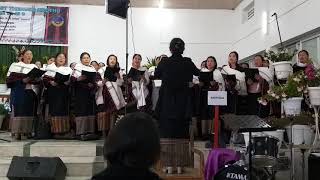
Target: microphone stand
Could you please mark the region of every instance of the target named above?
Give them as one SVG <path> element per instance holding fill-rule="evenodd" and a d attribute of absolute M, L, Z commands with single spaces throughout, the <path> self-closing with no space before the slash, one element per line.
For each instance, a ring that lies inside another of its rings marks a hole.
<path fill-rule="evenodd" d="M 4 28 L 0 37 L 0 41 L 1 41 L 5 31 L 7 27 L 9 21 L 11 17 L 14 13 L 13 13 L 2 11 L 9 14 L 8 18 L 5 24 Z"/>
<path fill-rule="evenodd" d="M 281 35 L 280 30 L 278 19 L 278 17 L 277 13 L 274 13 L 272 16 L 272 17 L 275 16 L 278 30 L 279 37 L 281 45 L 281 49 L 283 50 L 284 48 Z"/>
<path fill-rule="evenodd" d="M 129 52 L 128 47 L 128 10 L 130 6 L 130 1 L 128 1 L 128 4 L 126 9 L 127 13 L 126 22 L 126 67 L 125 69 L 126 77 L 125 90 L 126 94 L 126 98 L 127 100 L 129 95 L 128 88 L 128 62 L 129 54 L 128 50 Z M 127 113 L 127 106 L 125 106 L 125 111 L 124 115 L 128 114 Z"/>

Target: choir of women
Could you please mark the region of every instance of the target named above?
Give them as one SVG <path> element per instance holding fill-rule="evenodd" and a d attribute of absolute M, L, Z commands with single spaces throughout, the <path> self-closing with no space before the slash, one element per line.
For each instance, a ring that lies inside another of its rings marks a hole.
<path fill-rule="evenodd" d="M 197 129 L 203 137 L 212 133 L 213 107 L 208 105 L 207 95 L 209 91 L 228 91 L 228 108 L 222 109 L 223 113 L 231 113 L 256 115 L 264 118 L 270 115 L 270 105 L 263 106 L 258 103 L 257 99 L 265 94 L 273 84 L 273 71 L 268 61 L 259 54 L 252 59 L 252 67 L 240 66 L 238 53 L 234 51 L 230 52 L 226 65 L 218 64 L 215 56 L 210 56 L 201 63 L 201 68 L 196 68 L 191 59 L 183 57 L 184 43 L 181 39 L 174 39 L 170 45 L 172 56 L 168 57 L 164 55 L 158 56 L 157 67 L 149 70 L 142 65 L 142 56 L 136 53 L 132 58 L 132 66 L 127 75 L 122 73 L 117 56 L 109 55 L 105 62 L 99 64 L 91 59 L 90 54 L 85 52 L 80 55 L 80 62 L 72 63 L 68 67 L 66 54 L 59 53 L 47 63 L 45 67 L 40 69 L 32 63 L 33 55 L 30 50 L 24 50 L 20 55 L 21 61 L 12 63 L 7 74 L 7 84 L 11 89 L 10 103 L 12 109 L 10 126 L 12 134 L 15 139 L 25 139 L 33 137 L 36 128 L 34 120 L 37 115 L 37 109 L 42 106 L 47 106 L 43 112 L 48 114 L 44 119 L 49 122 L 51 134 L 57 139 L 64 139 L 77 138 L 81 140 L 93 140 L 98 138 L 102 135 L 107 136 L 110 129 L 115 125 L 117 115 L 122 114 L 131 107 L 135 111 L 143 111 L 151 114 L 158 120 L 160 133 L 162 140 L 162 152 L 168 155 L 163 160 L 168 168 L 168 172 L 172 171 L 174 167 L 181 168 L 187 165 L 185 158 L 185 150 L 189 136 L 189 126 L 192 118 L 196 119 L 198 124 Z M 294 71 L 303 70 L 309 60 L 309 53 L 305 50 L 298 52 L 298 61 L 294 66 Z M 45 103 L 40 102 L 44 97 Z"/>

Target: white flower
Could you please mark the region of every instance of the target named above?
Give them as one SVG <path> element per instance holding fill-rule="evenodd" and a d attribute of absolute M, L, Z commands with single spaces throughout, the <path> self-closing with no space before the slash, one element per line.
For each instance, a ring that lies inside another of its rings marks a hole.
<path fill-rule="evenodd" d="M 303 90 L 303 88 L 297 87 L 298 92 L 302 92 Z"/>
<path fill-rule="evenodd" d="M 277 95 L 275 98 L 278 99 L 281 97 Z"/>
<path fill-rule="evenodd" d="M 277 95 L 274 93 L 272 93 L 271 96 L 274 97 Z"/>
<path fill-rule="evenodd" d="M 300 79 L 295 77 L 295 78 L 292 79 L 296 82 L 300 82 L 302 80 Z"/>
<path fill-rule="evenodd" d="M 308 92 L 308 90 L 306 89 L 303 91 L 306 95 Z"/>
<path fill-rule="evenodd" d="M 287 96 L 284 92 L 282 95 L 283 98 L 287 97 Z"/>
<path fill-rule="evenodd" d="M 270 93 L 273 91 L 269 90 L 267 92 L 268 94 L 272 94 Z"/>

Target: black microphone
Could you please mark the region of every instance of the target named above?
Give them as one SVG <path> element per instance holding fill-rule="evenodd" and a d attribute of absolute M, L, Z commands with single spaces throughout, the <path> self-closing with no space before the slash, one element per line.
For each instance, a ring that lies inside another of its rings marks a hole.
<path fill-rule="evenodd" d="M 6 13 L 10 15 L 15 15 L 17 13 L 6 11 L 2 11 L 0 12 Z"/>
<path fill-rule="evenodd" d="M 277 13 L 275 13 L 270 17 L 277 16 Z"/>

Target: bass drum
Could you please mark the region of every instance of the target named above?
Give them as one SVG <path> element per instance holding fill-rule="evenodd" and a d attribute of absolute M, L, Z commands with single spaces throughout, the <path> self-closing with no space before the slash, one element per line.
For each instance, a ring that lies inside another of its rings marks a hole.
<path fill-rule="evenodd" d="M 222 169 L 214 176 L 213 180 L 249 180 L 249 175 L 248 168 L 245 166 L 234 165 L 230 165 Z M 252 172 L 252 179 L 255 180 L 268 180 L 269 178 L 268 173 L 263 170 L 258 170 L 254 168 Z"/>

